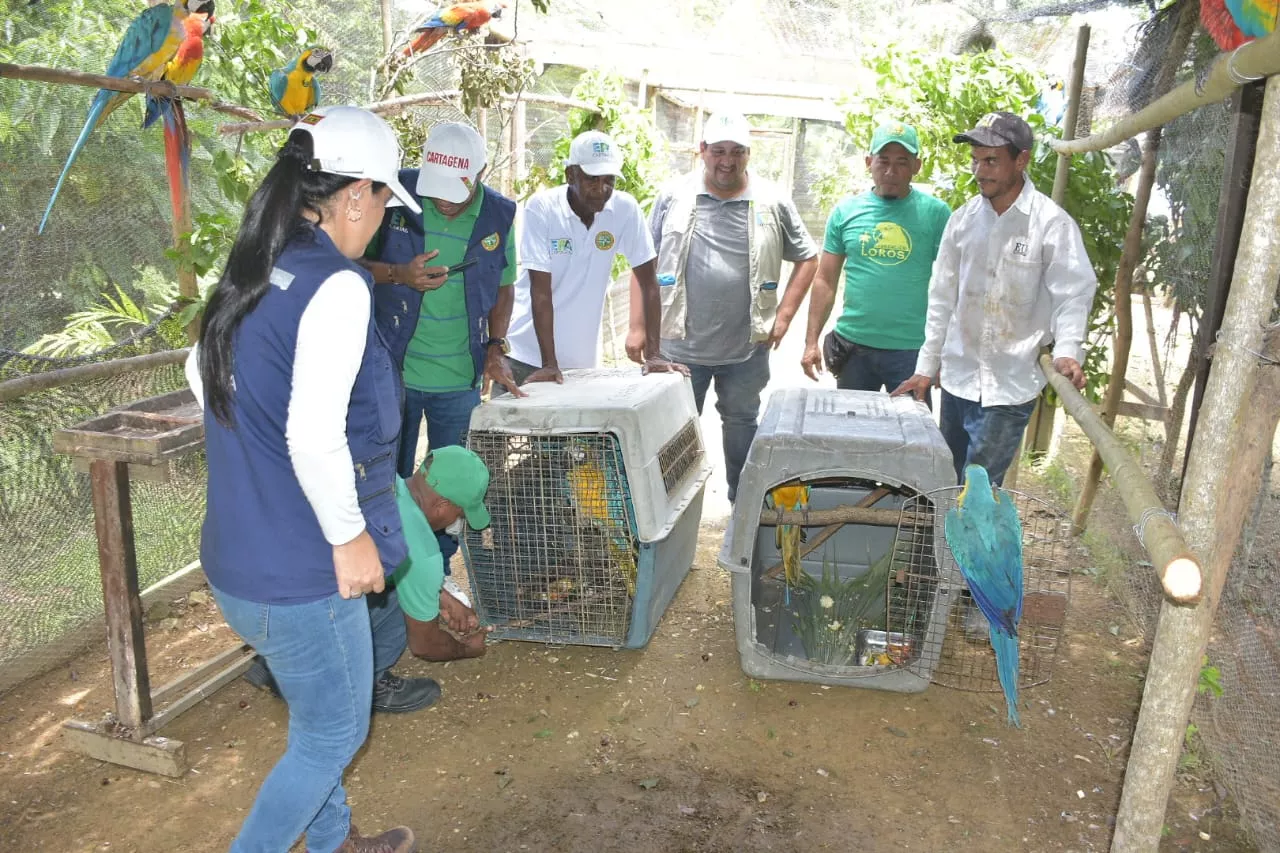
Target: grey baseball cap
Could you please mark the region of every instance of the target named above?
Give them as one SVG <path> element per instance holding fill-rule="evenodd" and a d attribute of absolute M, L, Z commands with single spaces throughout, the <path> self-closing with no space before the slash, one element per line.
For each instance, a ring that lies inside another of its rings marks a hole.
<path fill-rule="evenodd" d="M 986 114 L 977 123 L 976 127 L 966 132 L 957 134 L 952 138 L 955 143 L 964 143 L 985 147 L 1000 147 L 1006 145 L 1012 145 L 1020 151 L 1030 151 L 1034 145 L 1034 134 L 1027 122 L 1019 116 L 1008 112 L 999 111 Z"/>

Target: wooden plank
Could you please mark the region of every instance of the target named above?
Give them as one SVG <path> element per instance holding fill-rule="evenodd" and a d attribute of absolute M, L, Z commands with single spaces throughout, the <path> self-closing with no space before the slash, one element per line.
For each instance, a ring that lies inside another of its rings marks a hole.
<path fill-rule="evenodd" d="M 175 778 L 183 776 L 188 768 L 183 741 L 156 736 L 135 740 L 109 733 L 90 723 L 72 720 L 64 723 L 63 734 L 64 740 L 69 748 L 98 760 Z"/>
<path fill-rule="evenodd" d="M 1151 421 L 1157 421 L 1163 423 L 1168 413 L 1168 407 L 1155 404 L 1142 403 L 1130 401 L 1123 401 L 1118 405 L 1117 415 L 1123 417 L 1133 417 Z"/>
<path fill-rule="evenodd" d="M 93 460 L 90 471 L 109 654 L 112 665 L 117 716 L 121 724 L 130 728 L 139 728 L 151 717 L 152 709 L 143 628 L 143 615 L 140 601 L 129 482 L 125 463 Z"/>
<path fill-rule="evenodd" d="M 1210 369 L 1210 350 L 1221 326 L 1229 293 L 1245 215 L 1245 203 L 1251 182 L 1262 110 L 1265 81 L 1257 81 L 1243 86 L 1232 95 L 1232 126 L 1228 138 L 1213 251 L 1204 314 L 1199 325 L 1194 346 L 1201 360 L 1197 368 L 1190 412 L 1190 420 L 1182 473 L 1184 479 L 1195 436 L 1197 423 Z"/>
<path fill-rule="evenodd" d="M 161 728 L 202 700 L 212 695 L 224 686 L 237 678 L 249 668 L 255 658 L 249 646 L 243 646 L 217 657 L 209 663 L 220 662 L 230 657 L 232 662 L 160 711 L 143 727 L 142 733 L 149 734 Z M 198 671 L 206 671 L 204 666 Z"/>
<path fill-rule="evenodd" d="M 153 691 L 151 696 L 153 707 L 160 707 L 176 694 L 190 685 L 208 678 L 213 673 L 233 662 L 237 662 L 244 654 L 249 654 L 249 660 L 252 660 L 252 651 L 249 646 L 243 644 L 224 651 Z"/>
<path fill-rule="evenodd" d="M 1141 402 L 1153 405 L 1165 405 L 1149 392 L 1137 385 L 1130 379 L 1126 377 L 1124 385 L 1125 391 L 1132 394 L 1138 398 Z"/>
<path fill-rule="evenodd" d="M 26 395 L 66 385 L 78 384 L 185 362 L 190 350 L 180 349 L 71 367 L 23 376 L 0 382 L 0 403 L 8 402 Z"/>

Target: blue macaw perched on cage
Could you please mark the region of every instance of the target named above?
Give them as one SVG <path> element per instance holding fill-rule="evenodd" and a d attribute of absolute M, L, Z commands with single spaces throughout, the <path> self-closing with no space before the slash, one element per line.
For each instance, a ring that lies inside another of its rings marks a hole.
<path fill-rule="evenodd" d="M 1006 493 L 993 491 L 987 471 L 981 465 L 968 465 L 965 470 L 965 483 L 953 507 L 945 515 L 944 528 L 946 541 L 969 587 L 974 600 L 989 623 L 990 640 L 995 653 L 999 680 L 1005 695 L 1010 725 L 1021 727 L 1017 706 L 1019 659 L 1018 625 L 1022 615 L 1023 593 L 1022 526 L 1011 497 Z"/>
<path fill-rule="evenodd" d="M 635 512 L 629 512 L 631 500 L 629 489 L 620 460 L 596 458 L 600 455 L 583 446 L 570 446 L 570 465 L 565 477 L 570 502 L 582 520 L 607 536 L 611 566 L 623 576 L 629 595 L 635 595 L 638 572 L 638 557 L 634 526 L 630 518 Z"/>

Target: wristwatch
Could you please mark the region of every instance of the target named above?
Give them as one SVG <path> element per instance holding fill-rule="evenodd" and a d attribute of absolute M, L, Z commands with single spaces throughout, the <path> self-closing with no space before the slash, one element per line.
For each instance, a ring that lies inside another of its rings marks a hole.
<path fill-rule="evenodd" d="M 505 355 L 509 354 L 510 350 L 510 346 L 506 338 L 491 338 L 486 341 L 486 347 L 495 346 L 500 347 L 502 353 Z"/>

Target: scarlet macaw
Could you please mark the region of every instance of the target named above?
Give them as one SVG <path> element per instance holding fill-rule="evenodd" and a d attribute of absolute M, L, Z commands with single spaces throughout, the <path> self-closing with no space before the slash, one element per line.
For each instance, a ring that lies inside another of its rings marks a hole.
<path fill-rule="evenodd" d="M 507 3 L 501 2 L 495 4 L 481 0 L 457 3 L 437 10 L 433 15 L 413 28 L 410 42 L 403 52 L 405 57 L 424 52 L 432 47 L 451 29 L 456 34 L 476 31 L 492 19 L 499 18 Z"/>
<path fill-rule="evenodd" d="M 968 585 L 974 601 L 988 622 L 990 639 L 996 657 L 998 677 L 1005 696 L 1009 724 L 1021 727 L 1017 705 L 1019 661 L 1018 625 L 1022 614 L 1023 590 L 1022 527 L 1011 497 L 1002 492 L 997 496 L 993 491 L 987 471 L 981 465 L 968 465 L 965 470 L 965 485 L 943 521 L 946 541 Z"/>
<path fill-rule="evenodd" d="M 212 17 L 214 10 L 214 0 L 183 0 L 172 5 L 158 5 L 147 8 L 131 23 L 105 72 L 107 76 L 122 78 L 140 78 L 146 81 L 159 80 L 185 37 L 184 22 L 189 15 L 197 13 Z M 38 230 L 42 234 L 54 204 L 71 166 L 85 145 L 89 136 L 131 93 L 100 89 L 94 96 L 84 126 L 71 151 L 57 182 Z"/>
<path fill-rule="evenodd" d="M 269 90 L 273 105 L 281 114 L 291 117 L 304 115 L 321 104 L 321 85 L 315 78 L 315 74 L 328 72 L 333 67 L 333 57 L 330 51 L 322 47 L 313 47 L 305 51 L 290 65 L 272 72 L 269 81 Z"/>
<path fill-rule="evenodd" d="M 1202 0 L 1200 8 L 1202 23 L 1221 50 L 1232 50 L 1249 41 L 1269 34 L 1274 31 L 1280 14 L 1280 0 Z"/>
<path fill-rule="evenodd" d="M 175 221 L 184 221 L 188 205 L 190 150 L 190 139 L 185 120 L 184 109 L 180 98 L 158 97 L 148 94 L 146 113 L 143 124 L 144 129 L 150 126 L 159 118 L 163 120 L 167 172 Z M 188 85 L 194 78 L 203 60 L 203 39 L 211 27 L 214 19 L 211 15 L 192 14 L 183 22 L 185 37 L 174 56 L 167 64 L 161 79 L 177 85 Z"/>

